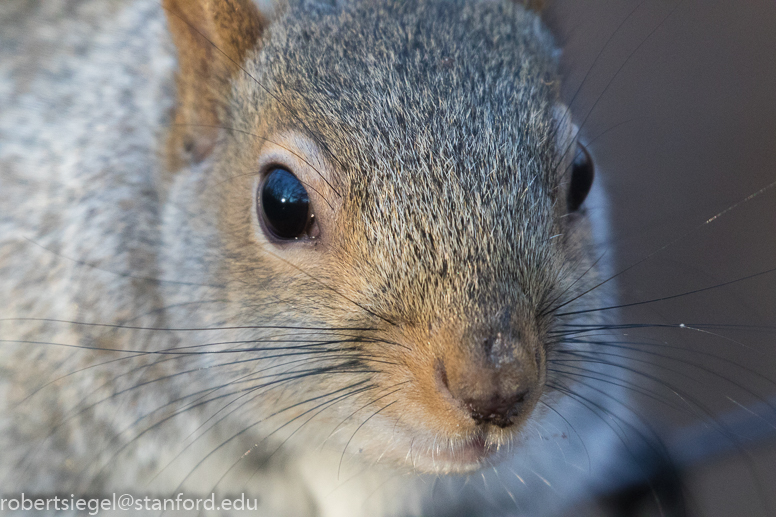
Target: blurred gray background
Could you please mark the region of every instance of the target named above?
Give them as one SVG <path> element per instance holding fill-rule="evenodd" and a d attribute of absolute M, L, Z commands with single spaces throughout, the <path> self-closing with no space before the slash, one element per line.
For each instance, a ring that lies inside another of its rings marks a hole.
<path fill-rule="evenodd" d="M 550 0 L 546 18 L 564 48 L 565 98 L 572 109 L 610 198 L 613 223 L 611 243 L 619 270 L 650 257 L 617 278 L 623 303 L 651 300 L 725 284 L 690 295 L 624 309 L 623 321 L 668 326 L 629 330 L 627 338 L 641 343 L 643 366 L 664 383 L 644 381 L 644 385 L 677 403 L 678 410 L 645 398 L 643 416 L 681 449 L 702 452 L 685 475 L 691 516 L 776 516 L 776 410 L 762 401 L 776 400 L 776 272 L 737 282 L 728 282 L 776 268 L 776 187 L 736 205 L 776 180 L 776 3 L 772 0 L 735 1 L 693 0 Z M 741 424 L 736 445 L 720 431 L 714 420 L 730 413 Z M 745 435 L 762 431 L 771 436 L 759 441 Z M 727 213 L 706 225 L 705 221 L 730 208 Z M 680 322 L 698 330 L 675 328 Z"/>

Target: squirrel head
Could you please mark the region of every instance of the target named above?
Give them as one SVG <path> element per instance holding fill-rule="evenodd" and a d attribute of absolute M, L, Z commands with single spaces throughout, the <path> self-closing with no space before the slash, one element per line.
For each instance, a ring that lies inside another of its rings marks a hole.
<path fill-rule="evenodd" d="M 590 186 L 589 170 L 576 158 L 576 133 L 559 98 L 556 47 L 536 14 L 512 2 L 380 1 L 290 6 L 272 22 L 265 21 L 249 0 L 166 0 L 165 7 L 179 55 L 178 104 L 167 146 L 169 175 L 198 178 L 185 200 L 187 217 L 178 238 L 210 226 L 213 238 L 193 251 L 199 268 L 218 280 L 228 301 L 216 320 L 233 325 L 274 326 L 325 346 L 310 348 L 301 365 L 318 373 L 289 382 L 289 387 L 264 399 L 254 411 L 271 413 L 285 407 L 288 420 L 306 410 L 305 401 L 330 394 L 350 393 L 316 417 L 359 443 L 353 449 L 428 471 L 465 471 L 481 465 L 504 444 L 517 438 L 546 395 L 547 363 L 563 320 L 554 309 L 589 289 L 595 279 L 588 223 L 580 206 Z M 267 329 L 255 329 L 253 336 L 269 336 Z"/>

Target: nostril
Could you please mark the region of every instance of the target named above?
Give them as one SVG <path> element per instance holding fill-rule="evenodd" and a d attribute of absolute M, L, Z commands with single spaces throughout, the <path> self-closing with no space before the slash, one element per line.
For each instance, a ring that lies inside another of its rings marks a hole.
<path fill-rule="evenodd" d="M 478 424 L 483 424 L 487 423 L 503 428 L 511 426 L 513 422 L 512 420 L 520 411 L 526 398 L 529 394 L 529 390 L 522 390 L 510 396 L 504 396 L 500 394 L 495 394 L 487 398 L 477 399 L 464 399 L 463 403 L 470 410 L 473 420 Z"/>
<path fill-rule="evenodd" d="M 443 362 L 438 359 L 435 366 L 437 381 L 443 385 L 445 389 L 449 391 L 450 387 L 449 386 L 449 382 L 446 369 Z"/>

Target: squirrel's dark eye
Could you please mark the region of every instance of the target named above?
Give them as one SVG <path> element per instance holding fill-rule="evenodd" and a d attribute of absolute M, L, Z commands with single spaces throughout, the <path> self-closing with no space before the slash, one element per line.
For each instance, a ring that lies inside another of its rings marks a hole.
<path fill-rule="evenodd" d="M 592 186 L 594 178 L 594 165 L 591 156 L 585 147 L 581 144 L 577 144 L 577 149 L 572 165 L 570 186 L 568 191 L 567 200 L 568 211 L 571 212 L 577 211 L 585 200 Z"/>
<path fill-rule="evenodd" d="M 308 227 L 310 204 L 308 194 L 301 182 L 290 172 L 281 168 L 273 168 L 267 175 L 261 187 L 261 199 L 260 214 L 269 230 L 277 237 L 281 239 L 294 239 L 303 235 Z"/>

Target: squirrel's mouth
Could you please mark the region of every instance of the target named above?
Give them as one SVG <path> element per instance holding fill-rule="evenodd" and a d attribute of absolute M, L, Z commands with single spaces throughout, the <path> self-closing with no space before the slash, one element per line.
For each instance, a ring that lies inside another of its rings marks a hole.
<path fill-rule="evenodd" d="M 497 462 L 501 453 L 505 448 L 500 446 L 489 439 L 488 435 L 480 432 L 466 439 L 448 441 L 444 444 L 436 444 L 429 447 L 421 448 L 415 447 L 408 457 L 412 462 L 415 468 L 419 470 L 443 473 L 463 473 L 477 470 L 488 464 Z"/>
<path fill-rule="evenodd" d="M 483 462 L 495 456 L 498 450 L 497 446 L 488 442 L 486 436 L 479 434 L 457 445 L 454 444 L 447 452 L 445 459 L 450 463 L 458 466 L 463 469 L 480 467 Z"/>

